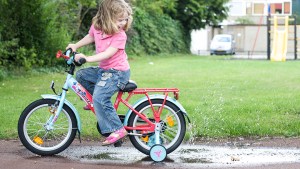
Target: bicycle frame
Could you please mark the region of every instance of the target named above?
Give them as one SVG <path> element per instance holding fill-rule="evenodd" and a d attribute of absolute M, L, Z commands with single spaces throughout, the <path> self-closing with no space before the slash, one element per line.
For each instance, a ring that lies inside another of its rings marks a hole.
<path fill-rule="evenodd" d="M 146 134 L 146 131 L 150 132 L 154 132 L 155 128 L 155 124 L 160 122 L 160 115 L 163 108 L 168 97 L 170 92 L 173 92 L 175 98 L 177 99 L 179 94 L 179 90 L 176 88 L 139 88 L 127 93 L 129 94 L 128 95 L 124 100 L 123 98 L 124 92 L 120 90 L 117 95 L 114 105 L 114 107 L 117 111 L 120 104 L 121 103 L 122 103 L 147 123 L 147 124 L 134 127 L 124 126 L 127 130 L 140 130 L 145 132 Z M 59 115 L 65 100 L 68 89 L 72 89 L 89 107 L 95 115 L 95 111 L 93 106 L 93 102 L 92 95 L 78 82 L 73 78 L 71 74 L 68 74 L 60 97 L 60 103 L 58 107 L 57 112 L 54 117 L 50 119 L 51 123 L 50 127 L 55 122 Z M 133 95 L 139 95 L 137 94 L 142 94 L 146 96 L 150 104 L 152 109 L 155 122 L 151 121 L 142 114 L 140 112 L 136 111 L 134 107 L 128 102 Z M 163 105 L 157 110 L 155 110 L 152 104 L 151 99 L 148 93 L 150 92 L 159 92 L 164 93 L 164 98 Z"/>

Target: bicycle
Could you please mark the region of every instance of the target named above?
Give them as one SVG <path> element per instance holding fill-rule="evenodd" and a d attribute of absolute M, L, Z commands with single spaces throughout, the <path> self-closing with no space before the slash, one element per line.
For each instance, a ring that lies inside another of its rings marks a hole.
<path fill-rule="evenodd" d="M 182 142 L 184 138 L 186 130 L 186 118 L 190 121 L 186 112 L 182 105 L 178 102 L 179 92 L 178 88 L 138 88 L 134 82 L 129 81 L 125 88 L 118 92 L 114 104 L 115 109 L 118 110 L 119 104 L 121 103 L 128 107 L 128 111 L 125 115 L 119 115 L 128 133 L 129 138 L 134 147 L 144 154 L 149 155 L 155 161 L 163 161 L 169 153 L 173 152 Z M 69 49 L 63 53 L 59 50 L 56 55 L 57 59 L 61 58 L 65 59 L 67 67 L 67 77 L 60 94 L 56 93 L 54 82 L 51 83 L 51 88 L 54 94 L 44 94 L 41 99 L 32 102 L 24 109 L 20 116 L 18 123 L 18 135 L 23 145 L 32 152 L 39 155 L 52 155 L 60 153 L 68 147 L 74 139 L 77 132 L 80 142 L 81 126 L 80 115 L 74 106 L 66 98 L 69 89 L 74 92 L 87 104 L 91 111 L 95 114 L 93 104 L 92 95 L 80 84 L 73 77 L 76 66 L 80 66 L 86 62 L 82 57 L 77 63 L 74 59 L 76 53 Z M 128 102 L 133 95 L 145 95 L 136 102 L 132 105 Z M 173 93 L 174 98 L 170 97 L 168 93 Z M 97 130 L 101 133 L 97 122 Z M 153 92 L 156 94 L 148 95 Z"/>

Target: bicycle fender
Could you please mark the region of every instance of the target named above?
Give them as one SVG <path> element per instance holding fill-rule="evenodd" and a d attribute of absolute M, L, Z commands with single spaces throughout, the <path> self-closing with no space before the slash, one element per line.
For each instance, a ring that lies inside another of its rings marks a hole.
<path fill-rule="evenodd" d="M 65 99 L 64 103 L 74 112 L 77 122 L 78 131 L 81 132 L 81 123 L 80 116 L 78 112 L 74 106 L 66 99 Z M 40 96 L 42 96 L 42 98 L 47 99 L 51 99 L 60 100 L 61 96 L 54 95 L 50 94 L 45 94 Z"/>
<path fill-rule="evenodd" d="M 189 122 L 190 122 L 190 120 L 186 111 L 182 105 L 174 98 L 167 96 L 166 100 L 172 103 L 179 108 L 181 112 L 182 112 L 184 116 L 186 116 Z M 134 104 L 132 107 L 135 109 L 137 106 L 146 101 L 148 101 L 148 99 L 146 96 L 140 99 L 135 103 Z M 130 109 L 129 109 L 125 116 L 124 122 L 124 126 L 128 125 L 128 120 L 133 111 Z M 149 95 L 150 99 L 163 99 L 163 100 L 165 99 L 165 95 L 157 94 L 153 95 Z"/>

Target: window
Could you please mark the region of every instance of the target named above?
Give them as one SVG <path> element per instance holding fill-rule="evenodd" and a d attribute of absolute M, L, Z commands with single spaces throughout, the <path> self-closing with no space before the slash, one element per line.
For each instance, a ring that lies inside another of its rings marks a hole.
<path fill-rule="evenodd" d="M 290 11 L 291 7 L 290 2 L 284 2 L 284 14 L 291 14 L 291 9 Z"/>
<path fill-rule="evenodd" d="M 247 15 L 251 15 L 252 13 L 252 4 L 248 2 L 247 1 L 246 8 L 246 13 Z"/>
<path fill-rule="evenodd" d="M 291 7 L 290 2 L 285 2 L 281 3 L 274 3 L 270 4 L 271 8 L 271 14 L 291 14 L 291 10 L 290 9 Z"/>
<path fill-rule="evenodd" d="M 282 14 L 282 3 L 274 3 L 272 4 L 271 5 L 271 14 Z"/>
<path fill-rule="evenodd" d="M 253 14 L 264 14 L 264 5 L 265 7 L 264 3 L 254 3 L 254 4 L 253 8 L 254 6 L 253 12 L 254 10 Z"/>
<path fill-rule="evenodd" d="M 243 16 L 245 15 L 245 11 L 244 2 L 232 2 L 228 5 L 229 9 L 229 15 L 234 16 Z"/>
<path fill-rule="evenodd" d="M 230 42 L 230 38 L 228 37 L 220 37 L 216 40 L 219 42 Z"/>

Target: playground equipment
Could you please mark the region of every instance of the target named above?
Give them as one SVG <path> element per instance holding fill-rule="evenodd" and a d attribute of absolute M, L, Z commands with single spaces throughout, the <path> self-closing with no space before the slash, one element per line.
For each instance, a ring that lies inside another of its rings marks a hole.
<path fill-rule="evenodd" d="M 297 57 L 297 52 L 300 52 L 297 48 L 297 42 L 299 38 L 297 40 L 297 27 L 296 18 L 294 15 L 293 17 L 285 16 L 284 17 L 274 16 L 272 19 L 270 15 L 269 14 L 267 21 L 268 35 L 267 39 L 268 45 L 267 43 L 268 51 L 267 49 L 268 60 L 275 61 L 285 61 L 286 59 L 288 44 L 289 40 L 293 40 L 294 42 L 294 58 L 296 61 Z M 294 32 L 289 31 L 289 21 L 293 21 L 294 28 Z M 278 26 L 282 26 L 277 22 L 280 20 L 284 20 L 283 29 Z M 272 48 L 272 54 L 271 51 L 271 32 L 273 37 Z M 294 37 L 292 38 L 289 37 L 289 33 L 294 33 Z M 271 21 L 273 21 L 273 31 L 271 31 Z"/>
<path fill-rule="evenodd" d="M 285 16 L 284 19 L 284 28 L 283 30 L 279 30 L 278 27 L 278 17 L 276 16 L 274 16 L 274 24 L 273 39 L 273 43 L 271 56 L 271 60 L 274 61 L 285 61 L 286 59 L 287 50 L 288 36 L 289 30 L 288 32 L 289 27 L 288 29 L 289 24 L 288 23 L 289 19 L 288 16 Z"/>

